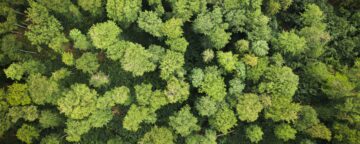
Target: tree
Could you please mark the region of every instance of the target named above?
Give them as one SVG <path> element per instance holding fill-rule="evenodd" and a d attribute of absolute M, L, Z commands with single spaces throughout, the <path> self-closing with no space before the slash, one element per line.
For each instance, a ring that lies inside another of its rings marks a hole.
<path fill-rule="evenodd" d="M 286 141 L 290 140 L 295 139 L 295 137 L 296 133 L 297 133 L 295 129 L 294 129 L 288 124 L 282 123 L 284 124 L 277 125 L 274 130 L 275 136 L 280 139 L 284 141 Z"/>
<path fill-rule="evenodd" d="M 235 115 L 233 111 L 225 105 L 218 109 L 218 110 L 209 120 L 209 124 L 218 131 L 225 134 L 229 132 L 230 129 L 237 125 L 237 120 Z"/>
<path fill-rule="evenodd" d="M 0 34 L 5 34 L 3 33 L 9 32 L 17 28 L 14 24 L 17 21 L 16 14 L 12 8 L 10 7 L 5 3 L 1 3 L 0 6 L 2 9 L 2 11 L 0 11 L 0 15 L 5 17 L 5 21 L 1 21 L 0 26 Z"/>
<path fill-rule="evenodd" d="M 305 132 L 311 136 L 313 138 L 317 138 L 329 141 L 331 140 L 331 132 L 324 124 L 320 123 L 318 124 L 313 126 L 305 130 Z"/>
<path fill-rule="evenodd" d="M 260 126 L 256 125 L 251 125 L 247 127 L 245 131 L 246 133 L 246 137 L 253 143 L 257 143 L 262 140 L 263 134 L 264 134 Z"/>
<path fill-rule="evenodd" d="M 240 54 L 241 54 L 248 51 L 249 49 L 249 41 L 242 39 L 237 41 L 236 40 L 235 46 L 236 52 Z"/>
<path fill-rule="evenodd" d="M 275 41 L 274 44 L 275 49 L 276 49 L 282 53 L 288 55 L 292 56 L 296 56 L 302 53 L 306 50 L 306 41 L 304 37 L 300 37 L 296 34 L 295 34 L 294 30 L 289 31 L 291 32 L 285 32 L 287 31 L 282 32 Z"/>
<path fill-rule="evenodd" d="M 173 134 L 171 130 L 165 127 L 159 127 L 155 126 L 142 137 L 138 143 L 141 144 L 153 143 L 156 144 L 174 144 L 174 138 Z"/>
<path fill-rule="evenodd" d="M 106 21 L 108 22 L 98 23 L 94 25 L 90 28 L 88 33 L 91 39 L 94 46 L 99 49 L 106 49 L 110 46 L 114 44 L 118 41 L 118 37 L 119 35 L 122 31 L 116 24 L 115 22 L 111 21 Z M 109 0 L 108 2 L 110 2 Z"/>
<path fill-rule="evenodd" d="M 165 41 L 166 44 L 169 45 L 171 50 L 182 53 L 185 53 L 189 44 L 184 37 L 181 37 L 177 38 L 172 38 Z"/>
<path fill-rule="evenodd" d="M 112 89 L 109 91 L 105 92 L 104 96 L 102 97 L 108 97 L 112 100 L 110 101 L 113 102 L 116 104 L 128 105 L 130 102 L 130 92 L 129 88 L 128 88 L 124 86 L 119 86 L 121 87 L 116 87 Z"/>
<path fill-rule="evenodd" d="M 77 29 L 72 29 L 69 33 L 70 38 L 72 39 L 74 43 L 74 47 L 79 49 L 82 50 L 87 50 L 91 48 L 91 43 L 90 43 L 85 35 L 81 33 L 81 31 Z"/>
<path fill-rule="evenodd" d="M 307 6 L 306 4 L 305 12 L 301 14 L 301 19 L 303 24 L 307 26 L 318 25 L 320 24 L 321 26 L 321 23 L 324 19 L 325 17 L 323 13 L 319 7 L 315 4 L 308 4 Z"/>
<path fill-rule="evenodd" d="M 212 99 L 213 98 L 206 96 L 202 96 L 204 97 L 200 97 L 197 102 L 195 106 L 195 107 L 201 116 L 211 116 L 215 114 L 218 108 L 217 106 L 217 102 Z"/>
<path fill-rule="evenodd" d="M 71 86 L 69 90 L 64 92 L 62 97 L 57 101 L 58 107 L 58 108 L 62 114 L 63 113 L 68 117 L 72 119 L 82 119 L 89 116 L 94 110 L 95 112 L 95 108 L 97 97 L 98 95 L 96 91 L 89 88 L 84 84 L 78 84 L 76 83 Z"/>
<path fill-rule="evenodd" d="M 317 112 L 310 106 L 302 106 L 300 112 L 299 111 L 299 116 L 298 120 L 295 121 L 295 128 L 300 131 L 302 131 L 310 127 L 319 123 L 320 122 L 317 116 Z"/>
<path fill-rule="evenodd" d="M 260 56 L 264 56 L 268 54 L 268 52 L 269 48 L 267 42 L 262 40 L 258 41 L 257 41 L 252 44 L 251 50 L 255 55 Z"/>
<path fill-rule="evenodd" d="M 220 65 L 228 72 L 232 72 L 236 68 L 235 66 L 238 61 L 237 57 L 239 56 L 237 55 L 233 55 L 231 51 L 229 52 L 225 52 L 219 51 L 217 54 L 217 58 Z"/>
<path fill-rule="evenodd" d="M 93 16 L 101 16 L 103 12 L 103 2 L 100 0 L 78 0 L 77 3 L 82 9 L 88 12 Z"/>
<path fill-rule="evenodd" d="M 108 85 L 110 82 L 108 75 L 106 75 L 106 74 L 102 72 L 98 72 L 98 73 L 92 75 L 89 82 L 90 84 L 91 85 L 95 87 L 100 87 Z"/>
<path fill-rule="evenodd" d="M 210 67 L 206 67 L 204 71 L 205 74 L 202 82 L 199 88 L 199 92 L 204 93 L 211 97 L 215 100 L 218 101 L 222 101 L 226 95 L 226 90 L 225 86 L 224 79 L 221 75 L 221 73 L 216 66 L 208 66 Z"/>
<path fill-rule="evenodd" d="M 75 65 L 77 69 L 81 70 L 82 72 L 91 74 L 95 72 L 96 72 L 100 65 L 98 62 L 98 60 L 96 54 L 90 53 L 91 52 L 86 52 L 79 58 L 75 61 Z"/>
<path fill-rule="evenodd" d="M 73 4 L 71 0 L 55 0 L 51 1 L 43 0 L 37 0 L 38 3 L 44 6 L 50 10 L 65 17 L 67 22 L 71 23 L 71 25 L 74 25 L 82 21 L 83 19 L 83 17 L 79 10 L 79 8 L 75 5 Z"/>
<path fill-rule="evenodd" d="M 221 49 L 228 43 L 230 39 L 231 33 L 227 33 L 225 30 L 228 28 L 228 24 L 223 22 L 222 17 L 222 12 L 220 8 L 216 8 L 212 11 L 206 12 L 199 14 L 193 23 L 193 28 L 195 32 L 199 33 L 204 34 L 209 42 L 206 42 L 208 47 L 212 47 L 216 49 Z"/>
<path fill-rule="evenodd" d="M 43 138 L 41 139 L 40 144 L 60 144 L 60 136 L 56 134 L 51 134 L 47 135 Z"/>
<path fill-rule="evenodd" d="M 75 60 L 73 54 L 70 52 L 64 52 L 63 54 L 62 52 L 62 56 L 61 59 L 64 64 L 69 66 L 73 66 L 75 62 Z"/>
<path fill-rule="evenodd" d="M 203 59 L 203 61 L 207 63 L 211 61 L 214 57 L 214 55 L 215 55 L 213 50 L 211 49 L 205 49 L 207 50 L 203 51 L 202 55 Z"/>
<path fill-rule="evenodd" d="M 41 75 L 42 74 L 32 74 L 34 75 L 30 75 L 27 81 L 28 89 L 29 94 L 33 103 L 40 105 L 44 105 L 46 103 L 56 104 L 56 102 L 59 96 L 59 88 L 58 84 L 54 81 L 50 80 L 46 77 Z"/>
<path fill-rule="evenodd" d="M 138 17 L 138 14 L 141 10 L 142 5 L 142 1 L 140 0 L 108 0 L 106 4 L 107 17 L 126 26 L 127 26 L 136 21 Z"/>
<path fill-rule="evenodd" d="M 46 7 L 36 2 L 30 0 L 29 5 L 30 3 L 30 8 L 26 10 L 27 16 L 27 21 L 29 21 L 32 23 L 27 27 L 28 29 L 25 33 L 25 35 L 30 41 L 32 45 L 39 45 L 44 44 L 49 45 L 52 41 L 58 37 L 60 38 L 64 38 L 65 37 L 63 33 L 62 34 L 63 28 L 59 21 L 53 16 L 49 15 L 49 13 Z M 52 48 L 57 52 L 59 52 L 63 51 L 61 48 L 57 47 L 53 47 L 49 46 Z"/>
<path fill-rule="evenodd" d="M 127 47 L 123 57 L 121 61 L 122 68 L 126 71 L 133 72 L 131 73 L 135 76 L 142 76 L 145 72 L 149 72 L 155 70 L 156 66 L 155 64 L 151 62 L 151 60 L 152 54 L 146 50 L 145 49 L 145 48 L 138 44 L 133 43 L 129 43 L 129 46 Z"/>
<path fill-rule="evenodd" d="M 26 105 L 31 103 L 31 99 L 28 93 L 27 92 L 28 86 L 26 84 L 14 83 L 12 85 L 8 86 L 8 88 L 6 98 L 9 104 L 13 106 L 22 105 Z"/>
<path fill-rule="evenodd" d="M 243 62 L 248 65 L 252 67 L 255 67 L 257 65 L 258 61 L 258 57 L 255 56 L 250 54 L 246 54 L 242 59 Z"/>
<path fill-rule="evenodd" d="M 44 73 L 45 69 L 45 66 L 41 63 L 39 61 L 29 60 L 30 61 L 16 63 L 12 63 L 8 68 L 4 70 L 5 73 L 7 78 L 11 78 L 13 80 L 21 80 L 24 74 L 29 74 Z"/>
<path fill-rule="evenodd" d="M 143 11 L 145 12 L 140 12 L 137 22 L 139 27 L 150 34 L 156 37 L 161 37 L 162 35 L 161 28 L 162 30 L 163 23 L 161 19 L 156 12 L 150 11 Z"/>
<path fill-rule="evenodd" d="M 271 67 L 265 72 L 264 76 L 264 80 L 260 83 L 259 88 L 259 92 L 269 94 L 275 97 L 285 97 L 291 99 L 297 89 L 299 78 L 296 74 L 293 73 L 291 68 L 287 67 Z"/>
<path fill-rule="evenodd" d="M 177 38 L 182 36 L 183 35 L 183 31 L 182 27 L 183 25 L 183 21 L 180 19 L 176 18 L 172 18 L 166 21 L 165 22 L 162 26 L 161 29 L 161 33 L 163 33 L 163 35 L 169 38 Z"/>
<path fill-rule="evenodd" d="M 198 126 L 197 122 L 198 122 L 197 118 L 190 112 L 190 107 L 187 105 L 179 109 L 181 110 L 177 112 L 173 115 L 169 117 L 169 125 L 174 129 L 176 133 L 180 134 L 182 136 L 186 136 L 190 134 L 194 131 L 196 131 L 200 130 L 200 126 Z"/>
<path fill-rule="evenodd" d="M 146 107 L 138 106 L 134 104 L 132 104 L 125 117 L 122 124 L 125 129 L 136 132 L 140 128 L 140 124 L 144 122 L 149 123 L 154 123 L 156 120 L 156 114 L 148 108 Z"/>
<path fill-rule="evenodd" d="M 60 117 L 59 113 L 49 110 L 43 110 L 43 112 L 42 110 L 39 118 L 39 122 L 42 128 L 52 128 L 57 127 L 61 125 L 63 120 L 61 116 Z"/>
<path fill-rule="evenodd" d="M 189 1 L 185 0 L 169 0 L 171 6 L 173 10 L 172 12 L 175 17 L 183 19 L 184 21 L 188 21 L 193 15 L 205 11 L 206 7 L 206 1 L 204 0 L 193 0 Z"/>
<path fill-rule="evenodd" d="M 263 108 L 262 104 L 260 102 L 259 98 L 256 94 L 248 93 L 240 96 L 238 96 L 238 102 L 236 106 L 236 110 L 240 120 L 243 121 L 252 122 L 258 119 L 258 114 L 260 113 Z"/>
<path fill-rule="evenodd" d="M 17 131 L 16 136 L 18 139 L 28 144 L 32 143 L 33 140 L 38 139 L 39 135 L 40 136 L 39 132 L 36 128 L 32 126 L 27 124 L 23 124 Z"/>
<path fill-rule="evenodd" d="M 159 67 L 161 71 L 160 73 L 160 77 L 165 80 L 171 78 L 173 75 L 178 74 L 184 69 L 182 68 L 185 63 L 185 59 L 183 54 L 169 50 L 168 50 L 160 63 L 160 65 Z"/>
<path fill-rule="evenodd" d="M 180 80 L 174 77 L 171 77 L 167 82 L 166 90 L 164 92 L 166 96 L 169 103 L 183 102 L 187 100 L 189 96 L 190 93 L 189 90 L 190 87 L 188 83 L 182 80 Z"/>
<path fill-rule="evenodd" d="M 203 135 L 197 134 L 188 136 L 186 139 L 186 144 L 215 144 L 217 143 L 216 140 L 217 139 L 216 132 L 212 130 L 205 130 L 205 134 Z"/>

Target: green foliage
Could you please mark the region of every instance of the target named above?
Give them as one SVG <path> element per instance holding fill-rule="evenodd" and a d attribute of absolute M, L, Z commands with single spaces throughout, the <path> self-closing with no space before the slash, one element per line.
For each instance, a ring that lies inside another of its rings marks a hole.
<path fill-rule="evenodd" d="M 106 4 L 107 17 L 121 23 L 125 25 L 125 26 L 130 24 L 136 21 L 138 17 L 138 13 L 141 11 L 142 1 L 140 0 L 108 0 Z"/>
<path fill-rule="evenodd" d="M 167 128 L 163 127 L 158 127 L 156 126 L 151 129 L 151 130 L 144 134 L 144 135 L 140 140 L 138 143 L 141 144 L 149 144 L 147 143 L 156 144 L 174 144 L 174 137 L 172 131 Z"/>
<path fill-rule="evenodd" d="M 30 0 L 29 5 L 30 3 L 30 8 L 28 8 L 26 12 L 27 14 L 27 21 L 30 21 L 31 23 L 28 27 L 28 31 L 25 32 L 25 34 L 31 43 L 31 44 L 35 45 L 44 44 L 50 44 L 50 43 L 54 38 L 59 37 L 64 37 L 63 32 L 62 34 L 63 28 L 60 23 L 54 16 L 50 15 L 46 7 L 36 2 Z M 62 51 L 60 50 L 54 50 L 57 51 Z"/>
<path fill-rule="evenodd" d="M 26 84 L 14 83 L 12 85 L 8 86 L 8 88 L 6 98 L 9 104 L 13 106 L 22 105 L 26 105 L 31 103 L 31 99 L 27 91 L 28 90 L 28 86 Z"/>
<path fill-rule="evenodd" d="M 74 41 L 74 47 L 79 49 L 82 50 L 86 50 L 90 48 L 91 48 L 91 43 L 90 43 L 85 35 L 81 33 L 81 31 L 77 29 L 72 29 L 69 33 L 70 38 Z"/>
<path fill-rule="evenodd" d="M 155 64 L 150 61 L 152 54 L 146 50 L 145 49 L 145 48 L 138 44 L 132 43 L 130 43 L 126 49 L 122 60 L 121 61 L 122 68 L 126 71 L 133 72 L 131 73 L 135 76 L 142 76 L 145 72 L 149 72 L 155 70 L 156 66 Z"/>
<path fill-rule="evenodd" d="M 275 48 L 281 52 L 281 53 L 291 55 L 298 55 L 302 53 L 306 50 L 306 42 L 304 37 L 299 37 L 298 34 L 297 36 L 293 30 L 289 32 L 281 32 L 278 38 L 275 42 L 274 44 Z"/>
<path fill-rule="evenodd" d="M 180 74 L 180 73 L 185 62 L 185 59 L 183 54 L 169 50 L 168 50 L 160 63 L 160 64 L 159 68 L 161 69 L 160 76 L 163 79 L 168 79 L 172 76 L 176 74 Z"/>
<path fill-rule="evenodd" d="M 315 125 L 311 127 L 310 128 L 305 130 L 305 132 L 311 136 L 313 138 L 317 138 L 329 141 L 331 140 L 331 132 L 325 125 L 320 123 L 320 124 Z"/>
<path fill-rule="evenodd" d="M 41 139 L 40 144 L 60 144 L 60 137 L 58 135 L 54 134 L 50 134 Z"/>
<path fill-rule="evenodd" d="M 39 122 L 42 128 L 52 128 L 57 127 L 61 125 L 63 120 L 59 114 L 59 113 L 49 110 L 43 110 L 43 112 L 42 110 L 39 118 Z"/>
<path fill-rule="evenodd" d="M 268 46 L 267 42 L 265 41 L 259 40 L 261 41 L 257 41 L 252 44 L 251 50 L 255 55 L 260 56 L 264 56 L 268 54 L 269 47 Z"/>
<path fill-rule="evenodd" d="M 82 119 L 90 115 L 92 111 L 94 111 L 96 103 L 97 96 L 97 92 L 96 91 L 89 88 L 84 84 L 73 84 L 69 90 L 63 93 L 63 97 L 59 98 L 58 102 L 57 100 L 58 108 L 62 114 L 63 113 L 68 117 L 74 119 Z"/>
<path fill-rule="evenodd" d="M 212 130 L 206 130 L 204 135 L 199 135 L 199 134 L 188 136 L 186 139 L 186 144 L 217 144 L 216 139 L 217 139 L 216 132 Z"/>
<path fill-rule="evenodd" d="M 317 113 L 312 107 L 308 106 L 302 106 L 302 107 L 299 113 L 299 118 L 295 123 L 295 128 L 300 131 L 302 131 L 306 129 L 319 123 L 319 121 Z"/>
<path fill-rule="evenodd" d="M 260 103 L 259 98 L 256 94 L 248 93 L 246 94 L 245 94 L 238 96 L 238 102 L 236 106 L 236 110 L 240 120 L 243 121 L 252 122 L 258 119 L 258 114 L 260 113 L 263 108 L 262 104 Z"/>
<path fill-rule="evenodd" d="M 217 105 L 216 101 L 214 101 L 211 97 L 205 96 L 204 97 L 200 97 L 197 102 L 195 106 L 195 107 L 201 116 L 210 116 L 216 113 L 217 109 Z"/>
<path fill-rule="evenodd" d="M 210 67 L 206 67 L 204 71 L 204 77 L 201 84 L 199 88 L 199 92 L 204 93 L 211 97 L 215 100 L 218 101 L 222 101 L 226 95 L 226 90 L 225 86 L 224 79 L 221 75 L 221 73 L 216 66 L 212 66 Z"/>
<path fill-rule="evenodd" d="M 166 89 L 164 92 L 167 98 L 169 103 L 183 102 L 187 100 L 190 94 L 189 90 L 189 86 L 190 87 L 188 83 L 182 80 L 180 80 L 176 78 L 173 77 L 169 79 L 167 83 Z"/>
<path fill-rule="evenodd" d="M 203 51 L 202 55 L 204 63 L 205 61 L 206 63 L 211 61 L 214 57 L 214 55 L 215 55 L 213 50 L 211 49 L 205 49 L 207 50 Z"/>
<path fill-rule="evenodd" d="M 225 52 L 219 51 L 217 54 L 217 58 L 219 63 L 227 72 L 231 72 L 236 68 L 235 66 L 238 61 L 237 57 L 239 56 L 237 55 L 233 55 L 232 52 Z"/>
<path fill-rule="evenodd" d="M 264 79 L 260 85 L 259 86 L 259 91 L 263 93 L 269 94 L 275 97 L 281 97 L 292 98 L 292 97 L 297 89 L 299 78 L 297 75 L 293 73 L 291 68 L 287 67 L 270 67 L 264 74 Z"/>
<path fill-rule="evenodd" d="M 189 44 L 186 40 L 185 38 L 181 37 L 179 38 L 174 38 L 166 40 L 165 43 L 170 46 L 170 49 L 177 52 L 184 53 L 186 52 L 187 47 Z"/>
<path fill-rule="evenodd" d="M 88 11 L 91 15 L 96 16 L 98 16 L 102 14 L 103 10 L 103 4 L 102 0 L 78 0 L 77 3 L 83 10 Z"/>
<path fill-rule="evenodd" d="M 149 109 L 145 107 L 134 105 L 136 104 L 132 104 L 125 117 L 122 124 L 124 128 L 130 131 L 138 131 L 139 127 L 140 129 L 140 125 L 142 122 L 153 123 L 156 119 L 156 115 Z"/>
<path fill-rule="evenodd" d="M 216 114 L 212 116 L 209 120 L 209 124 L 218 131 L 225 134 L 229 132 L 229 130 L 237 125 L 237 121 L 236 117 L 234 113 L 231 109 L 226 106 L 222 106 L 216 113 Z"/>
<path fill-rule="evenodd" d="M 176 133 L 180 134 L 182 136 L 186 136 L 190 134 L 195 131 L 199 131 L 200 130 L 200 126 L 197 124 L 198 120 L 197 119 L 190 111 L 190 107 L 187 105 L 183 107 L 177 112 L 173 115 L 169 117 L 169 125 L 174 129 Z"/>
<path fill-rule="evenodd" d="M 154 36 L 159 37 L 163 36 L 162 35 L 161 29 L 163 25 L 163 24 L 162 20 L 161 20 L 156 12 L 150 11 L 143 11 L 145 12 L 140 12 L 137 22 L 139 27 L 144 30 L 144 31 L 149 33 Z"/>
<path fill-rule="evenodd" d="M 304 144 L 325 143 L 358 144 L 360 140 L 360 58 L 360 41 L 359 34 L 360 23 L 359 2 L 352 0 L 308 0 L 304 1 L 284 0 L 27 0 L 1 0 L 0 5 L 0 65 L 2 69 L 0 73 L 0 143 L 38 143 L 42 144 L 77 143 L 106 143 L 110 144 L 133 143 L 145 144 L 162 143 L 212 144 L 221 143 L 297 143 Z"/>
<path fill-rule="evenodd" d="M 17 130 L 16 136 L 18 139 L 28 144 L 32 143 L 33 140 L 38 139 L 38 138 L 40 135 L 38 130 L 34 127 L 30 125 L 24 124 Z"/>
<path fill-rule="evenodd" d="M 29 76 L 27 84 L 28 86 L 28 91 L 32 101 L 34 101 L 32 102 L 39 105 L 43 105 L 46 103 L 56 104 L 56 102 L 58 98 L 59 88 L 58 84 L 54 81 L 50 80 L 46 77 L 39 74 L 35 74 Z"/>
<path fill-rule="evenodd" d="M 162 26 L 160 30 L 163 35 L 168 37 L 169 38 L 177 38 L 182 36 L 183 34 L 183 28 L 182 30 L 183 23 L 181 19 L 176 18 L 172 18 L 166 21 L 165 22 Z"/>
<path fill-rule="evenodd" d="M 98 23 L 94 25 L 90 28 L 88 33 L 91 39 L 94 46 L 99 49 L 106 49 L 118 41 L 118 38 L 119 34 L 123 31 L 112 21 L 106 21 L 108 22 Z M 112 1 L 107 1 L 110 2 Z"/>
<path fill-rule="evenodd" d="M 65 52 L 63 53 L 62 54 L 62 58 L 61 58 L 63 63 L 69 66 L 73 66 L 75 62 L 75 60 L 73 54 L 69 52 Z"/>
<path fill-rule="evenodd" d="M 250 126 L 246 128 L 245 133 L 246 131 L 246 137 L 253 143 L 257 143 L 262 140 L 264 132 L 263 134 L 262 128 L 257 125 L 250 125 Z"/>
<path fill-rule="evenodd" d="M 239 53 L 243 53 L 248 51 L 249 49 L 249 41 L 242 39 L 237 41 L 236 40 L 235 46 L 236 52 Z"/>
<path fill-rule="evenodd" d="M 99 72 L 91 76 L 90 81 L 89 80 L 90 85 L 91 85 L 95 87 L 99 87 L 104 86 L 108 84 L 109 84 L 110 81 L 108 76 L 102 72 Z"/>
<path fill-rule="evenodd" d="M 17 22 L 17 21 L 16 14 L 12 8 L 10 7 L 5 3 L 0 3 L 0 7 L 3 9 L 0 11 L 0 15 L 3 16 L 4 16 L 5 20 L 0 23 L 0 34 L 1 34 L 12 31 L 12 30 L 16 29 L 16 26 L 12 24 Z"/>
<path fill-rule="evenodd" d="M 283 124 L 285 123 L 278 125 L 277 125 L 274 130 L 275 136 L 280 139 L 284 141 L 286 141 L 290 140 L 295 139 L 295 134 L 296 136 L 297 131 L 290 126 L 289 124 Z"/>
<path fill-rule="evenodd" d="M 85 73 L 89 73 L 91 74 L 97 71 L 100 65 L 97 58 L 97 55 L 89 52 L 88 52 L 86 53 L 85 53 L 79 58 L 75 61 L 75 64 L 76 68 L 80 70 Z"/>
<path fill-rule="evenodd" d="M 112 100 L 110 101 L 113 102 L 117 104 L 121 104 L 126 105 L 129 103 L 130 99 L 130 91 L 127 87 L 123 86 L 119 86 L 121 87 L 116 87 L 112 89 L 109 91 L 105 92 L 104 96 L 102 97 L 108 97 Z M 100 101 L 100 98 L 99 99 Z"/>

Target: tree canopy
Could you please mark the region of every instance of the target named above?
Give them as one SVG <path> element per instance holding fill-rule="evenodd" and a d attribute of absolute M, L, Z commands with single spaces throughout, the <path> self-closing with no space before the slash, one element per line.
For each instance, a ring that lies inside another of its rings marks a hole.
<path fill-rule="evenodd" d="M 250 143 L 271 144 L 313 144 L 317 143 L 346 144 L 359 144 L 360 138 L 360 0 L 355 0 L 0 0 L 0 143 L 9 144 L 27 143 L 54 144 L 80 143 L 89 144 L 244 144 Z"/>

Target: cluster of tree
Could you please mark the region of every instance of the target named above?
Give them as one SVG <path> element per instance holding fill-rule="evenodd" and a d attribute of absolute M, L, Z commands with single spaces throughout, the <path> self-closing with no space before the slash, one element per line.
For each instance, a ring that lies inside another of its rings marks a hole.
<path fill-rule="evenodd" d="M 360 3 L 356 0 L 164 0 L 0 0 L 0 143 L 34 143 L 49 144 L 72 143 L 98 143 L 117 144 L 121 143 L 160 144 L 185 143 L 190 144 L 241 143 L 295 143 L 306 144 L 325 143 L 358 144 L 360 139 Z"/>

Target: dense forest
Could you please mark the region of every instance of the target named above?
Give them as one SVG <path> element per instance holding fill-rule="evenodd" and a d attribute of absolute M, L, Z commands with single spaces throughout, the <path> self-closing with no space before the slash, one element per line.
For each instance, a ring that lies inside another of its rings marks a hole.
<path fill-rule="evenodd" d="M 360 144 L 360 0 L 355 0 L 0 0 L 0 144 L 32 143 L 51 144 L 79 143 L 84 144 L 242 144 L 252 143 L 269 144 L 320 144 L 324 143 L 343 144 Z"/>

